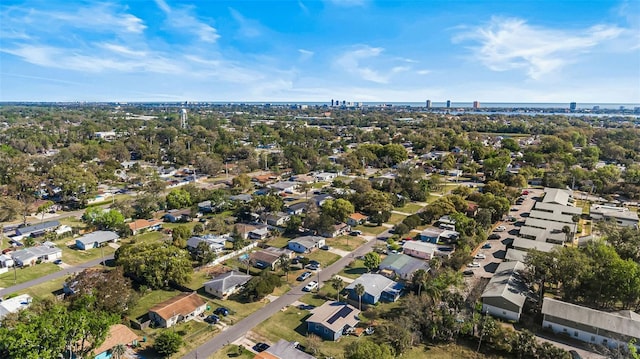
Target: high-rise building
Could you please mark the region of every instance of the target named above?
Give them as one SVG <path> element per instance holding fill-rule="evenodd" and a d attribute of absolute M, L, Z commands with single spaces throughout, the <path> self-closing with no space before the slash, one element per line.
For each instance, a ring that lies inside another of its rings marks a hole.
<path fill-rule="evenodd" d="M 426 100 L 426 108 L 429 109 L 431 108 L 431 100 Z"/>
<path fill-rule="evenodd" d="M 473 109 L 478 109 L 480 108 L 480 104 L 479 101 L 474 101 L 473 104 Z"/>
<path fill-rule="evenodd" d="M 333 108 L 334 104 L 334 99 L 332 99 L 331 101 L 331 105 Z"/>
<path fill-rule="evenodd" d="M 577 107 L 577 103 L 575 102 L 571 102 L 570 105 L 569 109 L 572 111 L 575 111 Z"/>
<path fill-rule="evenodd" d="M 180 117 L 181 127 L 182 129 L 186 129 L 187 125 L 187 110 L 183 108 L 183 109 L 180 110 Z"/>
<path fill-rule="evenodd" d="M 446 103 L 446 107 L 449 108 L 451 107 L 451 100 L 447 100 Z"/>

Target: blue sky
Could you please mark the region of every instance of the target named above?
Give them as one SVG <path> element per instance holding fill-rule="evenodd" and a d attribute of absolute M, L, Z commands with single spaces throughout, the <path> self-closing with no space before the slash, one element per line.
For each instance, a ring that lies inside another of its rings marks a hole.
<path fill-rule="evenodd" d="M 3 0 L 0 5 L 0 101 L 326 101 L 333 99 L 360 102 L 409 101 L 502 102 L 640 103 L 640 1 L 503 1 L 459 0 L 455 1 L 293 0 L 178 1 L 174 0 L 100 1 L 21 1 Z"/>

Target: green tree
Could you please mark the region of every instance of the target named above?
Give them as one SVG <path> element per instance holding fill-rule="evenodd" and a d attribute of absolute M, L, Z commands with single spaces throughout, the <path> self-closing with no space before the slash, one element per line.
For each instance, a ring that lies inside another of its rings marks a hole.
<path fill-rule="evenodd" d="M 240 174 L 232 179 L 232 184 L 233 188 L 235 188 L 243 192 L 244 192 L 254 187 L 251 181 L 251 178 L 245 174 Z"/>
<path fill-rule="evenodd" d="M 39 206 L 38 206 L 36 214 L 41 214 L 41 221 L 42 223 L 44 219 L 44 215 L 50 210 L 54 203 L 51 201 L 45 201 L 44 203 Z"/>
<path fill-rule="evenodd" d="M 345 199 L 338 199 L 334 200 L 328 200 L 322 204 L 322 212 L 333 218 L 336 222 L 345 222 L 349 216 L 355 212 L 354 207 L 352 203 Z"/>
<path fill-rule="evenodd" d="M 364 257 L 364 264 L 365 266 L 370 272 L 378 268 L 381 262 L 381 258 L 379 254 L 375 252 L 368 252 Z"/>
<path fill-rule="evenodd" d="M 91 311 L 102 311 L 115 314 L 120 314 L 125 313 L 135 304 L 137 297 L 132 287 L 131 280 L 125 276 L 122 267 L 117 267 L 112 270 L 101 270 L 87 269 L 67 279 L 66 284 L 69 288 L 73 288 L 74 292 L 69 298 L 70 304 L 70 308 L 79 308 Z"/>
<path fill-rule="evenodd" d="M 299 233 L 300 228 L 302 225 L 302 217 L 301 217 L 297 215 L 292 215 L 286 225 L 285 229 L 285 233 L 288 234 L 295 234 Z"/>
<path fill-rule="evenodd" d="M 286 254 L 282 254 L 278 259 L 278 263 L 281 269 L 282 269 L 286 276 L 286 280 L 288 281 L 288 275 L 291 269 L 291 263 L 289 258 Z"/>
<path fill-rule="evenodd" d="M 182 338 L 179 334 L 174 331 L 165 330 L 159 334 L 154 343 L 154 347 L 158 353 L 166 357 L 168 357 L 175 353 L 179 351 L 181 346 L 184 344 Z"/>
<path fill-rule="evenodd" d="M 370 359 L 374 358 L 379 359 L 392 359 L 393 357 L 392 350 L 388 345 L 384 344 L 379 345 L 372 341 L 365 340 L 362 340 L 351 343 L 345 349 L 345 358 L 350 359 Z"/>
<path fill-rule="evenodd" d="M 412 279 L 413 286 L 418 288 L 417 295 L 420 296 L 422 288 L 429 278 L 429 275 L 427 271 L 423 269 L 419 269 L 413 274 Z"/>
<path fill-rule="evenodd" d="M 199 242 L 196 248 L 192 254 L 194 258 L 198 263 L 201 266 L 205 265 L 213 261 L 217 256 L 215 252 L 207 242 L 201 241 L 203 242 Z"/>
<path fill-rule="evenodd" d="M 115 346 L 111 348 L 111 352 L 113 356 L 115 359 L 119 359 L 123 357 L 123 356 L 126 352 L 127 347 L 123 344 L 116 344 Z"/>
<path fill-rule="evenodd" d="M 165 288 L 172 282 L 182 285 L 188 283 L 191 278 L 193 271 L 189 254 L 186 250 L 180 249 L 167 243 L 157 242 L 147 243 L 143 242 L 133 244 L 123 245 L 115 252 L 116 264 L 123 266 L 124 272 L 139 281 L 154 289 L 161 288 Z"/>
<path fill-rule="evenodd" d="M 173 227 L 172 234 L 173 245 L 179 248 L 185 248 L 187 240 L 191 237 L 192 233 L 188 226 L 178 226 L 174 228 Z"/>
<path fill-rule="evenodd" d="M 329 280 L 329 281 L 332 287 L 332 288 L 336 290 L 336 300 L 340 302 L 340 292 L 344 287 L 344 281 L 339 277 L 335 275 Z"/>
<path fill-rule="evenodd" d="M 167 207 L 170 209 L 177 209 L 189 207 L 193 204 L 190 193 L 182 189 L 174 189 L 168 193 L 166 197 Z"/>

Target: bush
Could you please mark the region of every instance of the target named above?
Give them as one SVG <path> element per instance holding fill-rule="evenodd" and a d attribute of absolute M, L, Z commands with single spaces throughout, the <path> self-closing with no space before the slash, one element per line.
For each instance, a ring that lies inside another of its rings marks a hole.
<path fill-rule="evenodd" d="M 183 340 L 181 336 L 177 333 L 173 331 L 165 330 L 155 339 L 154 347 L 158 353 L 165 356 L 169 356 L 179 351 L 180 348 L 183 344 Z"/>

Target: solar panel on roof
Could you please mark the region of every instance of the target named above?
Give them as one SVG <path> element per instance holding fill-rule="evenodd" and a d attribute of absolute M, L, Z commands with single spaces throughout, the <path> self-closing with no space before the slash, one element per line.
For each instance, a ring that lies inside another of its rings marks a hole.
<path fill-rule="evenodd" d="M 353 311 L 350 307 L 346 306 L 344 306 L 336 313 L 327 320 L 328 324 L 332 324 L 340 318 L 344 318 L 348 315 Z"/>

